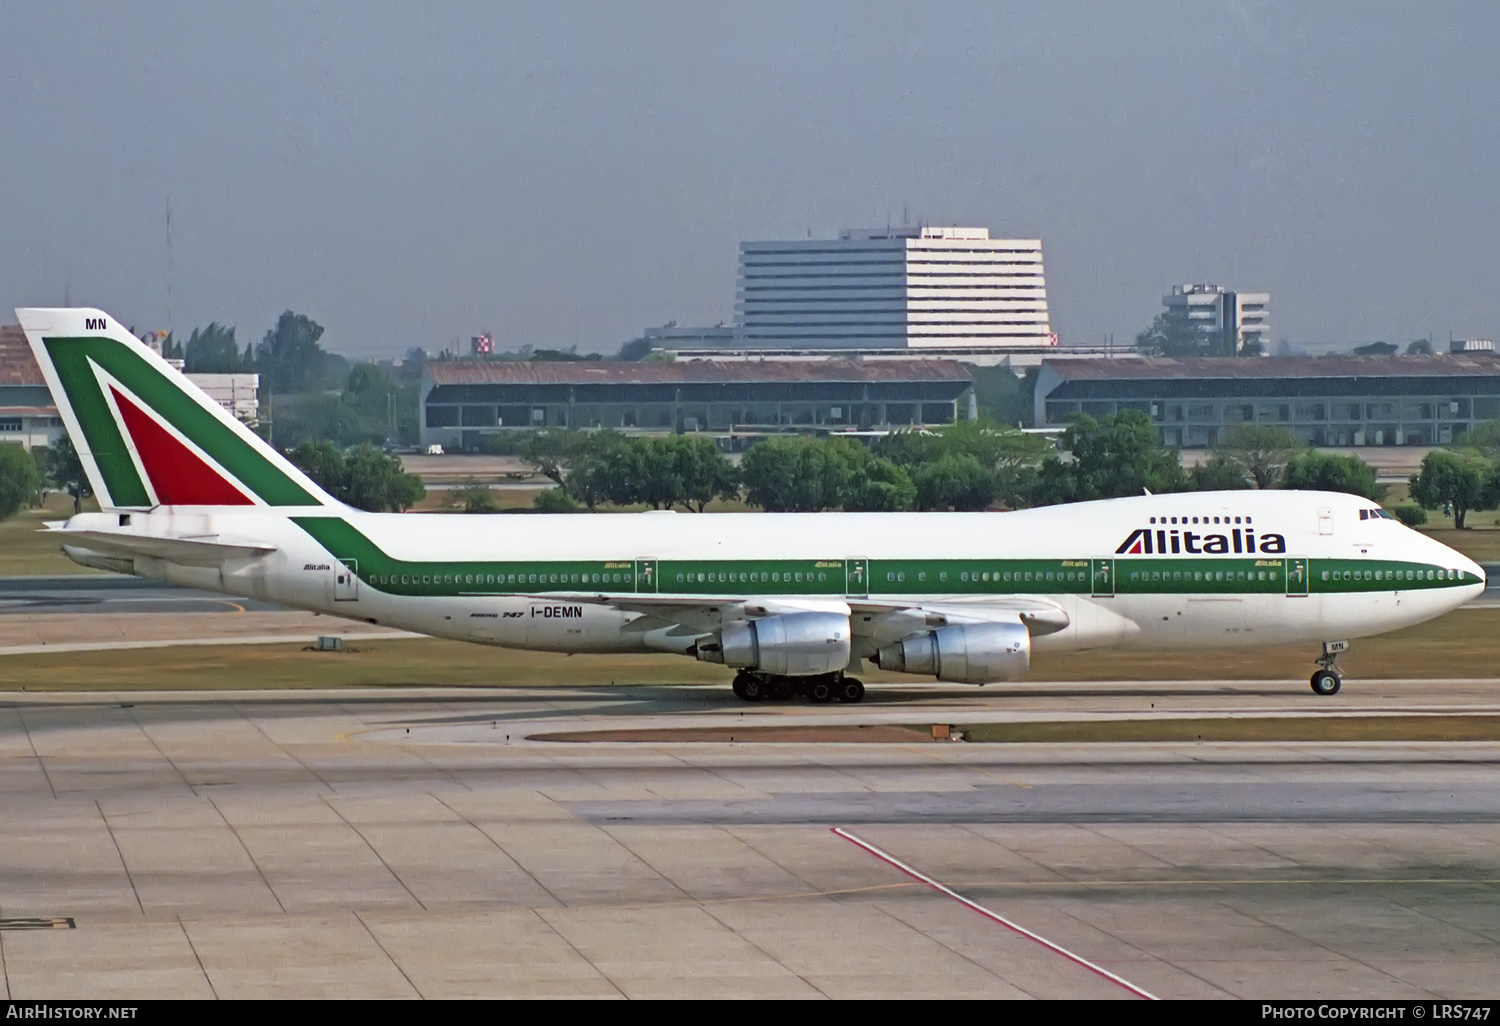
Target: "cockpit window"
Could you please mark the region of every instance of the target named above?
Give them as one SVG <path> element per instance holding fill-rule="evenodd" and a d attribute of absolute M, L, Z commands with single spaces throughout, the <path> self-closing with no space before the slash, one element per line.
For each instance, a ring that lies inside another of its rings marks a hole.
<path fill-rule="evenodd" d="M 1393 514 L 1382 508 L 1374 509 L 1360 509 L 1359 514 L 1360 520 L 1384 519 L 1391 520 L 1396 519 Z"/>

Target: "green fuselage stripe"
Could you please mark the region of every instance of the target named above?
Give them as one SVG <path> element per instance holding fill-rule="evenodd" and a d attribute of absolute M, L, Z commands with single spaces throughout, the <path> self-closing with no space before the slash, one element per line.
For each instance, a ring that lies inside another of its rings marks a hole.
<path fill-rule="evenodd" d="M 557 592 L 652 593 L 696 595 L 753 594 L 826 596 L 901 595 L 1133 594 L 1290 595 L 1431 589 L 1480 583 L 1478 576 L 1431 564 L 1387 560 L 1307 559 L 1295 557 L 1221 557 L 1065 559 L 675 560 L 624 558 L 613 560 L 506 560 L 410 561 L 391 558 L 346 521 L 331 517 L 297 517 L 292 520 L 371 588 L 394 595 L 427 596 Z"/>

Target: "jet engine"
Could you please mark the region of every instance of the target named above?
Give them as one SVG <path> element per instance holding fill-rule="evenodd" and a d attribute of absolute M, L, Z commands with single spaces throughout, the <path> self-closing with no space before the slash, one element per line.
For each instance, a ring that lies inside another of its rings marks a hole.
<path fill-rule="evenodd" d="M 714 643 L 700 643 L 697 649 L 697 659 L 787 676 L 811 676 L 843 670 L 850 660 L 850 621 L 847 615 L 828 612 L 796 612 L 780 614 L 725 625 Z"/>
<path fill-rule="evenodd" d="M 1027 627 L 1018 622 L 952 626 L 913 634 L 879 649 L 875 660 L 881 669 L 918 674 L 930 674 L 942 680 L 977 684 L 1021 679 L 1029 669 L 1030 637 Z"/>

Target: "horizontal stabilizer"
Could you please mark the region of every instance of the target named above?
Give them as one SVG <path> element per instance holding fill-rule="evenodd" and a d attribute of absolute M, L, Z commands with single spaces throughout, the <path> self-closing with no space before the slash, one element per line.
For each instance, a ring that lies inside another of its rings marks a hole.
<path fill-rule="evenodd" d="M 119 557 L 149 557 L 184 566 L 215 567 L 233 560 L 254 559 L 275 551 L 275 546 L 239 543 L 227 543 L 217 540 L 217 535 L 198 538 L 167 537 L 105 531 L 52 529 L 51 533 L 65 547 L 82 549 Z"/>

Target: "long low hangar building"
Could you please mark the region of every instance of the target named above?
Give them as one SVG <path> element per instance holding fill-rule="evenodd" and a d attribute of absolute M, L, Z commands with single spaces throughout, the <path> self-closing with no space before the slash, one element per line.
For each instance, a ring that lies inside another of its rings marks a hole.
<path fill-rule="evenodd" d="M 1192 448 L 1213 446 L 1224 429 L 1243 422 L 1284 426 L 1309 443 L 1320 446 L 1437 445 L 1457 443 L 1477 423 L 1500 416 L 1500 360 L 1492 356 L 1328 357 L 1208 358 L 1182 359 L 1138 358 L 1043 361 L 1035 390 L 1035 423 L 1042 427 L 1064 427 L 1075 415 L 1108 416 L 1130 407 L 1146 412 L 1161 431 L 1164 444 Z"/>
<path fill-rule="evenodd" d="M 973 413 L 972 375 L 958 363 L 932 360 L 830 361 L 700 361 L 682 362 L 572 361 L 568 362 L 474 361 L 430 362 L 424 368 L 421 395 L 422 443 L 456 449 L 475 449 L 485 434 L 521 429 L 554 428 L 610 428 L 634 432 L 707 432 L 728 436 L 813 431 L 877 431 L 895 427 L 945 424 Z"/>

